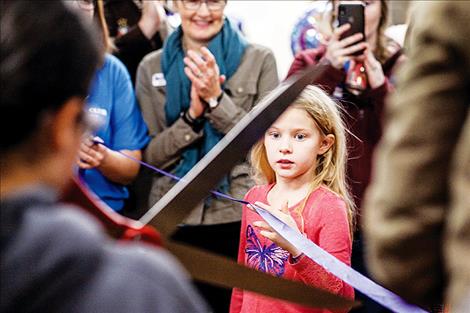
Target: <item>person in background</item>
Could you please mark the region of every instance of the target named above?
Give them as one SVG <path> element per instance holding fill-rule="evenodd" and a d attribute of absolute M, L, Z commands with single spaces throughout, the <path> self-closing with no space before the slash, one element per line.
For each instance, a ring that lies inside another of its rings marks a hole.
<path fill-rule="evenodd" d="M 264 184 L 253 187 L 245 196 L 245 200 L 267 210 L 294 229 L 345 264 L 350 265 L 352 244 L 352 224 L 354 213 L 354 204 L 348 190 L 345 177 L 347 156 L 344 125 L 336 103 L 318 87 L 308 86 L 302 93 L 266 132 L 265 137 L 253 147 L 251 157 L 252 165 Z M 302 282 L 348 298 L 354 298 L 353 288 L 342 281 L 303 254 L 275 231 L 249 206 L 244 206 L 240 239 L 238 262 L 272 275 Z M 327 313 L 331 310 L 307 308 L 283 301 L 270 298 L 235 288 L 232 297 L 230 313 L 246 313 L 277 312 Z"/>
<path fill-rule="evenodd" d="M 124 63 L 128 70 L 134 85 L 135 78 L 138 65 L 145 55 L 162 47 L 164 41 L 172 30 L 166 18 L 166 10 L 159 0 L 148 1 L 136 0 L 104 0 L 104 9 L 106 22 L 109 30 L 109 35 L 113 38 L 113 42 L 116 47 L 114 54 Z"/>
<path fill-rule="evenodd" d="M 272 51 L 257 44 L 248 43 L 228 19 L 224 17 L 226 1 L 222 0 L 192 1 L 175 1 L 175 7 L 181 17 L 182 24 L 168 38 L 163 49 L 149 54 L 140 63 L 137 74 L 136 93 L 152 139 L 145 150 L 144 160 L 181 178 L 235 125 L 252 109 L 259 99 L 277 86 L 278 82 L 276 63 Z M 175 234 L 174 238 L 235 258 L 237 254 L 241 213 L 241 205 L 225 200 L 209 197 L 194 210 Z M 241 160 L 219 184 L 219 190 L 241 199 L 253 184 L 249 174 L 250 170 L 248 163 Z M 150 206 L 156 203 L 175 183 L 172 179 L 155 173 L 149 199 Z M 216 312 L 228 312 L 231 291 L 222 289 L 218 292 L 212 287 L 205 293 Z"/>
<path fill-rule="evenodd" d="M 371 1 L 363 1 L 365 6 L 365 35 L 364 42 L 361 33 L 340 40 L 342 34 L 350 28 L 349 24 L 334 28 L 327 44 L 314 49 L 308 49 L 297 54 L 287 76 L 289 76 L 309 65 L 321 63 L 328 64 L 329 68 L 317 84 L 323 87 L 332 95 L 340 100 L 346 112 L 346 119 L 347 127 L 352 133 L 349 140 L 350 159 L 348 163 L 348 177 L 357 208 L 360 208 L 364 191 L 370 179 L 371 156 L 373 149 L 381 136 L 381 116 L 385 97 L 394 88 L 389 79 L 393 68 L 401 54 L 400 47 L 394 42 L 383 35 L 387 24 L 388 4 L 387 0 L 373 0 Z M 353 62 L 362 59 L 368 83 L 365 89 L 360 92 L 348 84 L 348 72 Z M 333 27 L 336 19 L 339 1 L 333 1 L 334 9 L 331 22 Z M 361 55 L 356 57 L 351 54 L 358 51 L 362 51 Z"/>
<path fill-rule="evenodd" d="M 407 52 L 409 59 L 400 72 L 397 91 L 387 104 L 385 132 L 376 152 L 372 181 L 367 193 L 364 209 L 367 259 L 370 270 L 376 279 L 410 301 L 429 307 L 435 304 L 444 302 L 450 304 L 449 312 L 470 312 L 470 102 L 470 44 L 468 40 L 470 12 L 470 3 L 458 1 L 442 1 L 422 4 L 418 2 L 412 9 L 412 25 Z"/>
<path fill-rule="evenodd" d="M 334 0 L 331 22 L 333 30 L 329 40 L 318 48 L 302 51 L 296 55 L 289 71 L 288 76 L 310 65 L 317 64 L 327 64 L 327 70 L 318 82 L 328 93 L 339 100 L 345 112 L 346 126 L 349 132 L 348 141 L 349 156 L 347 177 L 357 209 L 357 228 L 354 236 L 353 249 L 352 267 L 362 273 L 368 275 L 363 259 L 363 254 L 361 216 L 361 208 L 364 191 L 369 183 L 371 171 L 371 162 L 373 151 L 380 138 L 382 131 L 382 113 L 386 96 L 394 90 L 392 72 L 403 60 L 400 46 L 384 35 L 387 24 L 389 4 L 387 0 L 373 0 L 361 1 L 364 5 L 365 39 L 360 33 L 341 39 L 342 34 L 350 28 L 349 23 L 339 27 L 333 27 L 337 20 L 339 1 Z M 380 311 L 376 304 L 364 297 L 365 305 L 354 310 L 354 312 Z M 361 52 L 359 56 L 352 56 L 356 52 Z"/>
<path fill-rule="evenodd" d="M 2 127 L 8 125 L 8 131 L 2 129 L 0 185 L 1 210 L 0 227 L 0 311 L 5 313 L 22 312 L 100 312 L 104 313 L 145 312 L 208 312 L 207 307 L 191 285 L 186 274 L 175 260 L 165 250 L 135 243 L 116 243 L 109 238 L 91 216 L 78 207 L 61 203 L 57 199 L 71 178 L 82 135 L 87 126 L 84 108 L 90 82 L 102 55 L 90 23 L 84 22 L 63 3 L 71 1 L 1 1 L 0 20 L 0 80 L 2 88 L 0 106 Z"/>
<path fill-rule="evenodd" d="M 98 129 L 94 135 L 100 138 L 104 144 L 100 144 L 93 140 L 93 136 L 85 138 L 81 146 L 78 163 L 80 176 L 90 188 L 99 198 L 116 211 L 121 211 L 129 194 L 126 185 L 132 182 L 139 172 L 140 164 L 122 155 L 124 153 L 138 160 L 142 158 L 141 150 L 145 147 L 149 140 L 146 126 L 139 109 L 128 72 L 122 63 L 115 57 L 108 53 L 110 47 L 106 25 L 104 20 L 102 1 L 74 1 L 69 3 L 75 7 L 89 18 L 91 23 L 94 16 L 102 41 L 102 61 L 94 77 L 88 98 L 88 111 L 95 116 L 100 124 Z"/>

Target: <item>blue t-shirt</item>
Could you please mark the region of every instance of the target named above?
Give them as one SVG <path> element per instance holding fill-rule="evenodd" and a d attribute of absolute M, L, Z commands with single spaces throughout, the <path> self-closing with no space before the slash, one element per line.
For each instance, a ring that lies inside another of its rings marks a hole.
<path fill-rule="evenodd" d="M 90 113 L 98 115 L 102 125 L 95 135 L 100 137 L 108 147 L 115 151 L 122 150 L 139 150 L 143 148 L 148 144 L 149 140 L 147 127 L 143 119 L 137 103 L 130 77 L 124 65 L 114 56 L 107 54 L 104 65 L 97 71 L 93 80 L 88 99 L 88 109 Z M 129 195 L 127 188 L 123 185 L 112 182 L 102 175 L 98 169 L 80 170 L 82 177 L 91 189 L 106 203 L 116 211 L 121 210 L 124 205 L 124 201 Z"/>

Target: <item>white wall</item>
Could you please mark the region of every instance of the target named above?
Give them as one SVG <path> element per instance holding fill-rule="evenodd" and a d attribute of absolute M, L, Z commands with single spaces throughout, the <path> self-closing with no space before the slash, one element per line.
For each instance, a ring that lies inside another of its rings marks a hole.
<path fill-rule="evenodd" d="M 291 0 L 269 1 L 247 0 L 229 0 L 225 12 L 229 16 L 235 16 L 243 22 L 245 32 L 250 42 L 262 44 L 272 49 L 275 55 L 277 61 L 279 77 L 283 79 L 286 75 L 293 58 L 290 46 L 290 36 L 294 25 L 307 9 L 312 5 L 312 1 Z"/>

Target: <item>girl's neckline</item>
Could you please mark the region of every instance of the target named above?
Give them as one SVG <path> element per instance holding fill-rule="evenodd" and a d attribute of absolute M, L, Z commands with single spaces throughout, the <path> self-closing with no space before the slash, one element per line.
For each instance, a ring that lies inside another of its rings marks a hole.
<path fill-rule="evenodd" d="M 294 205 L 290 205 L 288 206 L 288 210 L 290 211 L 294 209 L 300 205 L 307 199 L 315 193 L 324 188 L 321 184 L 320 186 L 318 186 L 311 192 L 305 197 L 296 202 Z M 266 204 L 271 205 L 269 201 L 268 200 L 268 196 L 269 192 L 273 189 L 276 184 L 277 183 L 270 183 L 272 184 L 268 185 L 268 189 L 265 194 L 264 196 Z"/>

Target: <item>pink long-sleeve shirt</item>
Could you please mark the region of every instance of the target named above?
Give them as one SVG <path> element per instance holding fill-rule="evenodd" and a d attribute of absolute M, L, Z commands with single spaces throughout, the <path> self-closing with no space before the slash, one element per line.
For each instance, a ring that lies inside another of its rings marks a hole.
<path fill-rule="evenodd" d="M 238 262 L 267 273 L 287 279 L 301 281 L 305 283 L 351 299 L 355 296 L 353 288 L 334 276 L 306 256 L 302 256 L 294 263 L 287 252 L 259 234 L 259 230 L 253 226 L 253 222 L 263 220 L 257 213 L 244 206 L 243 211 L 238 258 Z M 351 250 L 352 245 L 346 206 L 341 197 L 324 187 L 319 187 L 310 195 L 302 212 L 297 214 L 297 209 L 302 205 L 304 201 L 288 208 L 302 233 L 313 242 L 346 264 L 350 266 Z M 258 312 L 281 313 L 322 313 L 333 312 L 329 310 L 308 308 L 284 301 L 275 299 L 235 288 L 232 295 L 230 313 Z M 244 198 L 251 203 L 258 201 L 268 203 L 267 196 L 274 184 L 253 187 Z M 343 310 L 334 312 L 347 312 Z"/>

